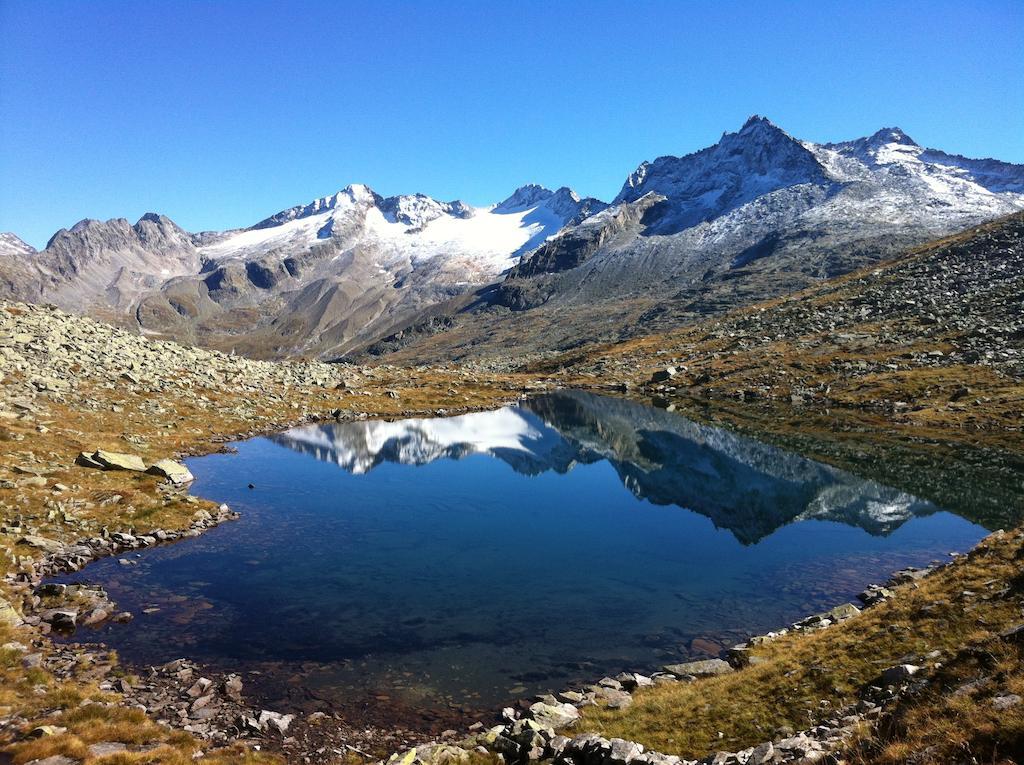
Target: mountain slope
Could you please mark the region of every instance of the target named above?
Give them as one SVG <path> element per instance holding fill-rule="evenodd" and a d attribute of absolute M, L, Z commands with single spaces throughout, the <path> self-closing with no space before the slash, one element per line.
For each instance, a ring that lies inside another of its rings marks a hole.
<path fill-rule="evenodd" d="M 542 351 L 565 348 L 596 339 L 614 340 L 669 329 L 724 311 L 790 292 L 884 259 L 904 249 L 1024 207 L 1024 167 L 991 160 L 969 160 L 918 146 L 899 129 L 886 128 L 867 138 L 839 144 L 815 144 L 795 139 L 763 118 L 751 118 L 738 133 L 726 134 L 717 145 L 685 157 L 663 157 L 640 166 L 627 180 L 611 207 L 560 233 L 521 261 L 489 295 L 488 306 L 476 305 L 447 319 L 445 337 L 405 330 L 401 338 L 389 337 L 370 350 L 412 360 L 475 355 L 499 355 L 526 350 Z"/>
<path fill-rule="evenodd" d="M 497 205 L 477 209 L 459 201 L 443 203 L 421 194 L 385 198 L 357 183 L 327 197 L 281 211 L 245 229 L 189 234 L 165 217 L 149 213 L 133 226 L 125 220 L 85 221 L 58 232 L 40 253 L 0 242 L 0 285 L 8 297 L 56 303 L 63 307 L 136 326 L 143 331 L 260 356 L 335 354 L 382 322 L 387 327 L 436 303 L 493 280 L 567 223 L 578 221 L 606 205 L 594 199 L 582 199 L 566 187 L 553 191 L 534 185 L 525 186 Z"/>
<path fill-rule="evenodd" d="M 705 316 L 789 292 L 883 259 L 905 248 L 1024 207 L 1024 167 L 992 160 L 972 160 L 919 146 L 896 127 L 845 143 L 821 144 L 798 140 L 764 118 L 756 117 L 701 152 L 646 161 L 630 174 L 611 205 L 561 189 L 526 185 L 498 204 L 477 209 L 461 201 L 442 202 L 421 194 L 383 197 L 362 184 L 279 212 L 243 229 L 190 234 L 163 216 L 148 214 L 133 226 L 123 219 L 83 222 L 57 232 L 42 252 L 0 241 L 0 293 L 11 298 L 52 302 L 158 335 L 258 356 L 338 356 L 367 349 L 376 354 L 398 351 L 413 360 L 556 350 L 592 340 L 621 338 L 677 327 Z"/>

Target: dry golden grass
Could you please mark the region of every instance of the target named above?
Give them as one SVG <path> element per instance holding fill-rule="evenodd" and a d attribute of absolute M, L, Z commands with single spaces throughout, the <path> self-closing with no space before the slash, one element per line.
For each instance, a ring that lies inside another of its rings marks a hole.
<path fill-rule="evenodd" d="M 838 626 L 814 633 L 789 635 L 752 650 L 763 662 L 729 675 L 647 689 L 636 694 L 633 706 L 621 711 L 602 707 L 585 709 L 583 727 L 607 735 L 639 741 L 649 748 L 686 757 L 700 757 L 713 750 L 737 750 L 776 737 L 780 725 L 803 730 L 831 716 L 835 708 L 857 701 L 859 689 L 877 677 L 887 667 L 939 649 L 943 666 L 966 651 L 996 652 L 1001 658 L 1007 689 L 1019 688 L 1024 681 L 1019 652 L 1007 650 L 997 637 L 999 632 L 1021 621 L 1022 594 L 1018 588 L 1003 596 L 997 594 L 1024 572 L 1020 535 L 1007 534 L 987 540 L 976 551 L 921 582 L 901 587 L 899 597 L 867 611 Z M 906 729 L 915 735 L 895 738 L 890 746 L 919 747 L 939 734 L 948 743 L 977 738 L 988 752 L 1022 746 L 1021 712 L 1000 716 L 991 714 L 991 688 L 987 693 L 954 697 L 939 691 L 931 701 L 908 702 Z M 971 671 L 953 671 L 960 664 L 949 664 L 940 685 L 953 686 L 970 680 Z M 977 597 L 964 598 L 963 591 L 977 592 Z M 882 758 L 871 762 L 902 761 Z"/>

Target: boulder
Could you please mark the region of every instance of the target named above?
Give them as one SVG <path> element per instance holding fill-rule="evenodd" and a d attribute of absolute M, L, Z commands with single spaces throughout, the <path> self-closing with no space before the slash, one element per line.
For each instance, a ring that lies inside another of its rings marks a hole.
<path fill-rule="evenodd" d="M 631 741 L 627 741 L 619 738 L 613 738 L 609 740 L 610 748 L 610 752 L 606 755 L 605 762 L 608 765 L 627 765 L 642 755 L 644 749 L 642 745 Z"/>
<path fill-rule="evenodd" d="M 79 761 L 63 755 L 52 755 L 41 759 L 33 760 L 28 765 L 78 765 Z"/>
<path fill-rule="evenodd" d="M 1012 643 L 1020 644 L 1024 643 L 1024 624 L 1018 624 L 1000 633 L 1000 638 L 1005 641 Z"/>
<path fill-rule="evenodd" d="M 104 757 L 118 753 L 123 752 L 127 750 L 127 745 L 123 743 L 106 741 L 107 742 L 97 742 L 88 746 L 90 757 Z"/>
<path fill-rule="evenodd" d="M 460 747 L 444 744 L 427 744 L 402 752 L 394 754 L 387 761 L 387 765 L 447 765 L 447 763 L 458 763 L 470 759 L 470 753 Z"/>
<path fill-rule="evenodd" d="M 223 686 L 224 692 L 227 697 L 233 701 L 240 702 L 243 685 L 241 678 L 238 675 L 232 674 L 225 679 Z"/>
<path fill-rule="evenodd" d="M 530 714 L 535 721 L 541 725 L 553 729 L 561 729 L 572 725 L 579 720 L 580 714 L 577 708 L 569 703 L 550 704 L 543 702 L 537 702 L 529 707 Z"/>
<path fill-rule="evenodd" d="M 992 699 L 992 706 L 997 711 L 1006 711 L 1021 704 L 1022 700 L 1021 696 L 1014 694 L 1006 694 L 997 696 Z"/>
<path fill-rule="evenodd" d="M 836 622 L 850 618 L 860 613 L 860 609 L 851 603 L 847 603 L 835 607 L 823 615 Z"/>
<path fill-rule="evenodd" d="M 77 628 L 78 612 L 73 609 L 58 609 L 42 613 L 43 620 L 51 624 L 54 629 L 64 631 L 72 631 Z"/>
<path fill-rule="evenodd" d="M 920 671 L 921 667 L 910 664 L 900 664 L 884 670 L 881 676 L 881 681 L 882 685 L 896 685 L 905 681 Z"/>
<path fill-rule="evenodd" d="M 166 478 L 176 485 L 189 483 L 194 480 L 194 476 L 185 465 L 170 459 L 159 459 L 146 470 L 147 473 L 160 476 Z"/>
<path fill-rule="evenodd" d="M 747 765 L 767 765 L 774 761 L 775 753 L 773 744 L 770 742 L 765 742 L 753 748 L 747 761 Z"/>
<path fill-rule="evenodd" d="M 658 383 L 670 381 L 676 376 L 677 372 L 676 367 L 669 366 L 664 369 L 658 370 L 653 373 L 650 379 L 651 383 Z"/>
<path fill-rule="evenodd" d="M 268 730 L 275 731 L 283 736 L 286 732 L 295 716 L 291 714 L 284 714 L 266 710 L 262 710 L 257 718 L 257 722 L 261 730 L 266 731 Z"/>
<path fill-rule="evenodd" d="M 75 463 L 80 466 L 96 469 L 103 469 L 103 465 L 95 459 L 89 453 L 81 452 L 76 459 Z"/>
<path fill-rule="evenodd" d="M 869 585 L 866 589 L 857 595 L 857 598 L 863 602 L 865 606 L 871 606 L 895 596 L 895 593 L 889 588 L 878 585 Z"/>
<path fill-rule="evenodd" d="M 721 659 L 711 659 L 677 664 L 666 665 L 662 668 L 667 672 L 678 677 L 702 677 L 726 674 L 735 671 L 729 663 Z"/>
<path fill-rule="evenodd" d="M 64 545 L 57 541 L 48 538 L 35 535 L 26 535 L 19 539 L 17 543 L 27 545 L 44 551 L 48 553 L 58 553 L 64 551 Z"/>
<path fill-rule="evenodd" d="M 146 472 L 146 466 L 141 457 L 131 454 L 112 452 L 102 450 L 98 450 L 92 455 L 92 459 L 100 464 L 104 470 L 122 470 L 138 472 Z"/>

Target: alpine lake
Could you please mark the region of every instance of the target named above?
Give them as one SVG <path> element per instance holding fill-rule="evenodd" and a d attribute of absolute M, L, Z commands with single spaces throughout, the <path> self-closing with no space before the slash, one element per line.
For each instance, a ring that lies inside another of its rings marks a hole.
<path fill-rule="evenodd" d="M 965 552 L 988 533 L 981 525 L 931 502 L 769 445 L 631 401 L 580 392 L 560 392 L 530 398 L 497 410 L 445 418 L 311 425 L 233 445 L 237 451 L 190 459 L 194 494 L 231 505 L 242 517 L 193 539 L 132 554 L 130 566 L 110 557 L 54 581 L 99 583 L 135 621 L 78 630 L 73 640 L 106 643 L 130 666 L 146 667 L 186 656 L 220 670 L 241 672 L 247 687 L 271 708 L 357 710 L 364 718 L 427 727 L 487 715 L 518 698 L 575 687 L 625 670 L 651 672 L 668 663 L 716 656 L 733 644 L 848 601 L 895 570 L 948 559 L 949 552 Z"/>

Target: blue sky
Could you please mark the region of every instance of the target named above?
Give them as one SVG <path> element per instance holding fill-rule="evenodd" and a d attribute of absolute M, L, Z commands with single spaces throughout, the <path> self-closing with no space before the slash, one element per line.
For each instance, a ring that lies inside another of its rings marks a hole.
<path fill-rule="evenodd" d="M 1024 2 L 622 2 L 328 2 L 63 2 L 0 0 L 0 230 L 13 230 L 35 246 L 81 218 L 137 217 L 149 210 L 165 213 L 190 230 L 245 226 L 284 208 L 362 181 L 385 195 L 418 192 L 482 204 L 498 201 L 524 182 L 571 186 L 583 194 L 611 198 L 637 163 L 663 154 L 683 154 L 709 145 L 754 113 L 764 114 L 792 134 L 812 140 L 843 140 L 896 124 L 920 143 L 958 153 L 1024 162 Z"/>

